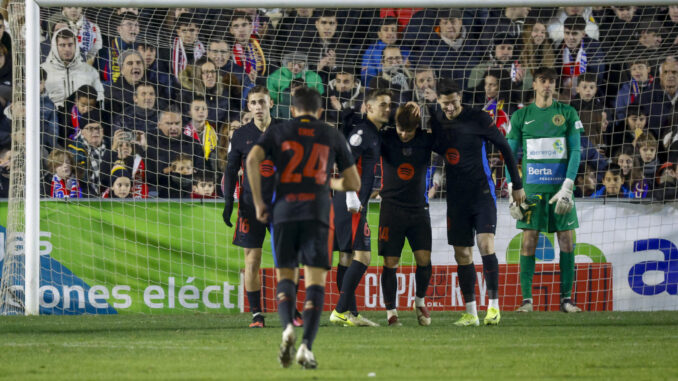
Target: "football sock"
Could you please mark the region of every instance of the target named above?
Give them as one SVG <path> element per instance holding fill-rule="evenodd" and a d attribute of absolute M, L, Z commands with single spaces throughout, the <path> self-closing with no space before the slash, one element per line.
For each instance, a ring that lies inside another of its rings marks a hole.
<path fill-rule="evenodd" d="M 466 308 L 466 312 L 474 316 L 477 316 L 477 309 L 476 302 L 474 301 L 472 302 L 468 302 L 465 304 Z"/>
<path fill-rule="evenodd" d="M 432 266 L 430 262 L 425 266 L 419 266 L 417 265 L 415 273 L 416 292 L 416 296 L 423 299 L 425 297 L 430 281 L 432 274 Z"/>
<path fill-rule="evenodd" d="M 289 324 L 291 324 L 293 319 L 296 303 L 295 285 L 293 281 L 288 279 L 283 279 L 277 284 L 276 297 L 278 304 L 278 312 L 283 330 Z"/>
<path fill-rule="evenodd" d="M 311 351 L 313 342 L 318 331 L 321 316 L 323 308 L 325 288 L 319 285 L 312 285 L 307 288 L 303 312 L 304 325 L 303 342 L 308 348 Z"/>
<path fill-rule="evenodd" d="M 345 275 L 340 294 L 340 297 L 336 309 L 337 312 L 343 313 L 347 311 L 351 308 L 351 304 L 355 303 L 355 291 L 359 283 L 367 269 L 367 266 L 358 261 L 354 260 L 348 268 Z M 350 312 L 356 312 L 355 310 Z"/>
<path fill-rule="evenodd" d="M 569 298 L 571 297 L 572 289 L 574 278 L 574 261 L 575 257 L 573 252 L 568 252 L 560 251 L 560 269 L 561 277 L 560 281 L 561 291 L 561 299 Z"/>
<path fill-rule="evenodd" d="M 532 286 L 533 278 L 535 270 L 535 264 L 536 260 L 535 256 L 526 256 L 520 255 L 520 279 L 522 296 L 523 300 L 532 299 Z"/>
<path fill-rule="evenodd" d="M 398 316 L 397 311 L 396 309 L 388 309 L 387 312 L 387 320 L 391 318 L 393 316 Z"/>
<path fill-rule="evenodd" d="M 499 299 L 489 299 L 488 304 L 488 308 L 494 308 L 499 309 Z"/>
<path fill-rule="evenodd" d="M 494 253 L 488 255 L 482 256 L 483 265 L 483 269 L 486 282 L 487 290 L 489 299 L 498 299 L 499 275 L 499 267 L 497 258 Z"/>
<path fill-rule="evenodd" d="M 420 298 L 416 296 L 415 297 L 415 306 L 418 307 L 425 307 L 425 298 Z"/>
<path fill-rule="evenodd" d="M 475 290 L 476 278 L 475 267 L 473 263 L 466 265 L 458 265 L 457 270 L 461 292 L 466 303 L 475 302 Z"/>
<path fill-rule="evenodd" d="M 341 291 L 345 274 L 348 268 L 347 266 L 344 266 L 340 264 L 338 265 L 337 266 L 336 278 L 337 290 Z"/>
<path fill-rule="evenodd" d="M 258 291 L 247 291 L 247 297 L 249 304 L 251 313 L 254 315 L 258 313 L 261 313 L 261 290 L 256 290 Z"/>
<path fill-rule="evenodd" d="M 385 306 L 387 310 L 394 310 L 396 306 L 397 276 L 396 275 L 397 269 L 384 266 L 381 281 L 382 290 L 384 301 Z"/>

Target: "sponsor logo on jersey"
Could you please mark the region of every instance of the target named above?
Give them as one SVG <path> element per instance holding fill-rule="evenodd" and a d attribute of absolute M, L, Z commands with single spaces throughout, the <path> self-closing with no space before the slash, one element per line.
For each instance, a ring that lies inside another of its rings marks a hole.
<path fill-rule="evenodd" d="M 260 172 L 262 176 L 267 178 L 273 176 L 274 172 L 275 174 L 275 170 L 274 163 L 270 160 L 265 160 L 260 163 Z"/>
<path fill-rule="evenodd" d="M 409 163 L 404 163 L 399 166 L 397 170 L 397 174 L 400 179 L 404 181 L 408 181 L 412 179 L 414 175 L 415 171 L 413 166 Z"/>
<path fill-rule="evenodd" d="M 556 126 L 560 127 L 561 126 L 565 123 L 565 119 L 564 115 L 560 114 L 558 114 L 552 117 L 552 123 Z"/>
<path fill-rule="evenodd" d="M 561 185 L 565 178 L 567 167 L 565 163 L 527 163 L 527 167 L 526 184 L 535 185 Z"/>
<path fill-rule="evenodd" d="M 460 154 L 458 150 L 454 148 L 450 148 L 446 151 L 445 155 L 446 159 L 449 164 L 454 165 L 458 164 L 460 159 Z"/>
<path fill-rule="evenodd" d="M 526 143 L 527 143 L 526 151 L 527 159 L 532 160 L 555 159 L 565 159 L 567 156 L 565 138 L 561 137 L 556 138 L 545 138 L 527 139 Z"/>

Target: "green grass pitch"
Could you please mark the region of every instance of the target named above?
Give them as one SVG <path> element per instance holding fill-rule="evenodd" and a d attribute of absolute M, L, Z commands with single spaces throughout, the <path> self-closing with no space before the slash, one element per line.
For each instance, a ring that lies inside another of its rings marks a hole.
<path fill-rule="evenodd" d="M 418 327 L 413 312 L 403 311 L 399 313 L 404 327 L 354 328 L 328 326 L 328 313 L 324 314 L 314 351 L 320 367 L 316 370 L 302 370 L 296 365 L 289 369 L 281 369 L 276 358 L 281 334 L 277 316 L 268 313 L 266 329 L 248 329 L 249 314 L 233 315 L 208 314 L 156 315 L 0 317 L 0 379 L 137 380 L 181 380 L 185 379 L 252 380 L 288 379 L 339 380 L 379 379 L 384 380 L 515 379 L 594 379 L 634 380 L 678 379 L 678 315 L 674 312 L 620 312 L 567 314 L 538 312 L 528 314 L 504 313 L 500 327 L 456 327 L 452 325 L 460 313 L 432 312 L 433 324 L 429 327 Z M 378 312 L 365 315 L 384 324 L 385 312 Z"/>

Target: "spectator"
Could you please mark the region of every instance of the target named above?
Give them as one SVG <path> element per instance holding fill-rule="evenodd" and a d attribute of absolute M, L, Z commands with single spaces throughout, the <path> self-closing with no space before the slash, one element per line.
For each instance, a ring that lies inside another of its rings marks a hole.
<path fill-rule="evenodd" d="M 511 86 L 510 75 L 499 70 L 493 69 L 486 72 L 482 81 L 473 92 L 474 96 L 471 102 L 473 107 L 480 108 L 489 113 L 493 119 L 497 128 L 505 135 L 510 130 L 509 113 L 511 112 L 510 95 Z"/>
<path fill-rule="evenodd" d="M 97 24 L 89 20 L 83 13 L 83 8 L 79 7 L 62 7 L 62 13 L 68 20 L 70 29 L 77 32 L 78 42 L 78 46 L 82 55 L 84 56 L 85 60 L 89 65 L 93 65 L 100 49 L 103 47 L 103 42 L 101 30 Z"/>
<path fill-rule="evenodd" d="M 10 103 L 12 96 L 12 80 L 13 82 L 12 73 L 12 59 L 11 55 L 9 51 L 4 45 L 0 43 L 0 107 L 5 107 L 9 101 Z"/>
<path fill-rule="evenodd" d="M 181 83 L 184 90 L 182 97 L 182 102 L 186 103 L 190 102 L 194 94 L 204 97 L 207 103 L 208 109 L 208 120 L 215 128 L 221 124 L 237 118 L 240 112 L 240 87 L 236 76 L 227 73 L 223 75 L 218 71 L 215 63 L 210 60 L 206 57 L 203 57 L 197 61 L 195 65 L 190 65 L 181 73 Z"/>
<path fill-rule="evenodd" d="M 314 8 L 294 8 L 289 14 L 280 21 L 277 27 L 277 30 L 273 39 L 272 50 L 273 65 L 278 66 L 281 60 L 283 52 L 298 51 L 301 47 L 301 38 L 313 30 L 314 14 Z"/>
<path fill-rule="evenodd" d="M 10 176 L 11 160 L 12 152 L 10 147 L 6 146 L 0 146 L 0 198 L 9 198 L 10 188 Z"/>
<path fill-rule="evenodd" d="M 51 47 L 52 40 L 56 31 L 61 29 L 66 28 L 70 29 L 70 23 L 68 19 L 63 14 L 59 12 L 51 15 L 47 20 L 47 29 L 45 33 L 41 36 L 41 42 L 40 46 L 41 52 L 41 63 L 45 62 L 50 51 Z M 41 28 L 43 27 L 41 24 Z M 3 45 L 5 44 L 3 41 Z"/>
<path fill-rule="evenodd" d="M 508 7 L 504 9 L 499 17 L 490 17 L 482 27 L 482 31 L 476 39 L 477 49 L 480 51 L 486 51 L 489 47 L 489 42 L 493 40 L 496 35 L 503 34 L 510 38 L 518 40 L 522 37 L 524 30 L 526 21 L 531 9 L 530 7 Z M 520 47 L 516 48 L 516 57 L 520 54 Z"/>
<path fill-rule="evenodd" d="M 59 144 L 63 146 L 65 145 L 59 142 L 61 137 L 59 120 L 56 108 L 51 100 L 47 95 L 45 88 L 47 74 L 45 70 L 41 68 L 40 71 L 41 78 L 40 85 L 40 98 L 41 120 L 41 126 L 42 146 L 50 150 L 54 148 Z M 96 103 L 96 90 L 93 89 L 94 102 Z"/>
<path fill-rule="evenodd" d="M 522 90 L 528 90 L 531 88 L 533 80 L 533 74 L 536 69 L 540 67 L 555 67 L 556 56 L 551 42 L 547 35 L 545 23 L 537 20 L 526 23 L 521 36 L 522 40 L 522 49 L 518 61 L 523 65 L 524 75 L 522 82 L 523 84 Z"/>
<path fill-rule="evenodd" d="M 319 74 L 325 84 L 329 83 L 331 74 L 339 67 L 343 67 L 349 55 L 349 47 L 339 39 L 339 34 L 337 30 L 338 23 L 336 10 L 325 9 L 318 16 L 314 24 L 315 26 L 314 30 L 306 35 L 303 41 L 303 45 L 300 49 L 308 52 L 309 60 L 309 65 L 315 72 Z"/>
<path fill-rule="evenodd" d="M 99 52 L 98 67 L 101 79 L 105 83 L 116 83 L 121 74 L 121 69 L 122 63 L 121 56 L 126 50 L 136 49 L 136 41 L 140 31 L 138 15 L 131 12 L 125 12 L 113 18 L 118 22 L 116 29 L 118 36 L 111 38 L 108 44 Z"/>
<path fill-rule="evenodd" d="M 328 84 L 328 91 L 326 95 L 325 114 L 325 121 L 331 124 L 338 125 L 342 119 L 343 112 L 359 112 L 362 104 L 362 87 L 359 80 L 351 69 L 337 69 L 334 79 L 330 80 Z"/>
<path fill-rule="evenodd" d="M 590 73 L 585 73 L 579 77 L 576 89 L 576 94 L 570 103 L 576 110 L 584 127 L 584 131 L 581 135 L 581 147 L 582 161 L 591 164 L 595 164 L 596 170 L 603 170 L 607 167 L 603 163 L 608 159 L 603 155 L 606 155 L 603 133 L 607 133 L 608 125 L 607 115 L 604 109 L 604 105 L 601 99 L 596 96 L 598 90 L 596 82 L 597 79 L 595 75 Z"/>
<path fill-rule="evenodd" d="M 627 107 L 626 118 L 620 123 L 616 124 L 608 138 L 608 144 L 613 151 L 625 144 L 633 144 L 636 138 L 646 131 L 647 131 L 647 120 L 648 122 L 647 112 L 645 108 L 638 105 L 631 105 Z"/>
<path fill-rule="evenodd" d="M 131 198 L 132 194 L 131 192 L 132 186 L 132 182 L 131 175 L 127 169 L 123 166 L 116 166 L 113 170 L 112 175 L 111 186 L 107 189 L 106 189 L 102 195 L 102 198 L 121 198 L 119 199 Z"/>
<path fill-rule="evenodd" d="M 369 46 L 363 55 L 361 67 L 361 74 L 363 86 L 367 86 L 372 80 L 382 69 L 382 64 L 383 50 L 388 46 L 394 45 L 398 40 L 397 19 L 391 17 L 387 17 L 382 20 L 377 34 L 378 40 L 373 44 Z M 404 49 L 401 52 L 404 62 L 409 58 L 409 50 Z"/>
<path fill-rule="evenodd" d="M 267 73 L 267 62 L 259 42 L 253 35 L 252 17 L 244 13 L 237 12 L 232 16 L 229 31 L 234 40 L 233 49 L 233 59 L 236 65 L 241 67 L 245 73 L 249 76 L 251 82 L 256 82 L 257 76 L 265 76 Z"/>
<path fill-rule="evenodd" d="M 170 77 L 168 73 L 161 70 L 161 66 L 157 58 L 157 47 L 149 41 L 146 36 L 143 36 L 138 38 L 137 50 L 142 57 L 146 75 L 146 81 L 156 87 L 157 92 L 156 96 L 158 99 L 159 103 L 169 102 L 172 97 L 172 85 Z"/>
<path fill-rule="evenodd" d="M 79 182 L 75 175 L 75 162 L 72 154 L 61 149 L 55 149 L 50 153 L 47 161 L 47 165 L 49 173 L 48 177 L 49 189 L 46 193 L 49 198 L 82 198 L 82 193 Z"/>
<path fill-rule="evenodd" d="M 662 28 L 663 34 L 662 38 L 663 44 L 666 49 L 670 49 L 675 47 L 678 43 L 678 5 L 670 5 L 666 14 L 663 18 L 663 24 Z"/>
<path fill-rule="evenodd" d="M 133 99 L 134 103 L 130 105 L 125 105 L 124 112 L 115 116 L 113 122 L 113 130 L 116 131 L 122 129 L 147 133 L 152 132 L 156 130 L 157 116 L 157 103 L 155 86 L 145 82 L 139 82 L 135 87 Z"/>
<path fill-rule="evenodd" d="M 565 39 L 567 39 L 567 19 L 579 20 L 583 25 L 582 31 L 586 35 L 588 39 L 598 41 L 600 36 L 599 28 L 592 15 L 592 7 L 563 7 L 551 21 L 548 26 L 548 32 L 550 37 L 555 43 L 559 43 Z"/>
<path fill-rule="evenodd" d="M 574 192 L 574 196 L 579 198 L 586 197 L 590 197 L 596 192 L 598 183 L 597 176 L 595 171 L 587 170 L 586 171 L 585 166 L 580 166 L 575 182 L 576 186 Z"/>
<path fill-rule="evenodd" d="M 629 198 L 629 191 L 624 186 L 621 175 L 621 168 L 616 164 L 612 163 L 610 165 L 605 173 L 602 186 L 598 188 L 596 192 L 591 195 L 591 198 Z"/>
<path fill-rule="evenodd" d="M 147 147 L 147 135 L 140 131 L 131 131 L 119 130 L 114 133 L 112 146 L 102 164 L 101 173 L 102 183 L 107 184 L 114 185 L 114 175 L 116 170 L 122 167 L 130 173 L 132 198 L 148 198 L 149 190 L 146 181 L 146 161 L 144 157 Z"/>
<path fill-rule="evenodd" d="M 420 107 L 422 126 L 429 127 L 430 117 L 431 117 L 430 108 L 435 106 L 437 102 L 436 83 L 436 76 L 434 71 L 431 67 L 422 66 L 415 69 L 414 74 L 413 89 L 410 94 L 403 98 L 416 102 Z"/>
<path fill-rule="evenodd" d="M 657 201 L 669 201 L 678 199 L 678 177 L 676 174 L 676 165 L 670 162 L 666 162 L 658 169 L 656 179 L 656 185 L 653 191 L 653 199 Z"/>
<path fill-rule="evenodd" d="M 7 48 L 11 56 L 12 46 L 12 42 L 11 37 L 7 31 L 6 30 L 6 22 L 4 17 L 1 12 L 0 15 L 0 44 L 4 45 Z"/>
<path fill-rule="evenodd" d="M 83 85 L 75 92 L 73 101 L 68 101 L 65 108 L 68 113 L 63 113 L 61 124 L 63 127 L 63 133 L 59 135 L 60 144 L 66 146 L 64 137 L 70 141 L 75 139 L 88 117 L 88 114 L 93 111 L 99 112 L 99 106 L 97 102 L 97 91 L 91 86 L 87 85 Z"/>
<path fill-rule="evenodd" d="M 104 90 L 96 72 L 93 68 L 83 61 L 81 56 L 77 52 L 76 37 L 70 29 L 64 28 L 56 31 L 52 39 L 52 48 L 49 54 L 46 62 L 41 65 L 47 74 L 47 78 L 45 85 L 48 96 L 57 107 L 63 107 L 65 100 L 79 88 L 84 85 L 89 85 L 95 88 L 97 92 L 97 100 L 101 102 L 104 98 Z"/>
<path fill-rule="evenodd" d="M 164 65 L 168 65 L 165 72 L 171 73 L 173 81 L 180 84 L 180 76 L 187 66 L 193 64 L 205 54 L 205 46 L 198 40 L 199 32 L 198 25 L 190 14 L 182 14 L 177 21 L 173 39 L 170 48 L 161 49 L 160 56 Z"/>
<path fill-rule="evenodd" d="M 391 100 L 397 104 L 401 104 L 408 101 L 407 96 L 411 94 L 413 76 L 405 64 L 405 60 L 399 47 L 395 46 L 389 46 L 383 49 L 382 66 L 381 70 L 378 75 L 372 78 L 367 88 L 367 92 L 374 89 L 387 89 L 391 91 Z"/>
<path fill-rule="evenodd" d="M 579 76 L 584 73 L 592 73 L 597 74 L 597 83 L 602 83 L 602 77 L 604 73 L 604 55 L 600 43 L 590 38 L 585 35 L 586 22 L 580 17 L 571 16 L 564 20 L 564 37 L 562 45 L 558 53 L 556 63 L 556 67 L 561 68 L 560 78 L 562 96 L 567 99 L 571 98 L 574 94 Z"/>
<path fill-rule="evenodd" d="M 90 112 L 80 132 L 72 143 L 68 144 L 69 152 L 75 156 L 76 172 L 81 183 L 84 197 L 96 197 L 100 196 L 103 188 L 103 184 L 101 180 L 101 168 L 103 160 L 107 154 L 108 146 L 107 139 L 104 137 L 102 123 L 98 112 Z"/>
<path fill-rule="evenodd" d="M 146 81 L 145 65 L 141 54 L 136 50 L 130 50 L 123 51 L 119 58 L 121 74 L 115 82 L 109 86 L 109 96 L 107 96 L 108 105 L 107 109 L 113 115 L 123 113 L 125 105 L 129 105 L 134 103 L 134 95 L 137 84 Z"/>
<path fill-rule="evenodd" d="M 638 12 L 638 7 L 634 6 L 612 6 L 613 18 L 608 22 L 601 23 L 600 28 L 600 40 L 609 60 L 614 61 L 619 54 L 624 52 L 629 41 L 633 39 L 638 30 L 638 26 L 640 19 Z"/>
<path fill-rule="evenodd" d="M 171 193 L 169 173 L 171 172 L 171 163 L 182 154 L 191 158 L 193 162 L 191 166 L 200 170 L 205 169 L 201 145 L 191 137 L 182 134 L 182 117 L 181 109 L 174 105 L 168 105 L 159 114 L 157 133 L 148 135 L 147 163 L 148 161 L 147 182 L 150 187 L 157 190 L 152 194 L 162 198 L 171 197 L 175 193 Z"/>
<path fill-rule="evenodd" d="M 506 34 L 501 33 L 494 36 L 493 42 L 486 52 L 485 56 L 481 60 L 471 71 L 466 86 L 467 89 L 473 89 L 482 83 L 486 72 L 491 69 L 498 69 L 510 74 L 511 81 L 514 82 L 516 87 L 521 87 L 525 71 L 517 59 L 515 47 L 517 41 Z"/>
<path fill-rule="evenodd" d="M 207 119 L 208 115 L 208 110 L 207 103 L 204 97 L 197 95 L 191 100 L 189 113 L 190 117 L 190 121 L 184 128 L 183 134 L 193 139 L 201 145 L 204 160 L 206 164 L 205 167 L 210 170 L 216 172 L 217 170 L 217 155 L 212 153 L 216 150 L 218 144 L 217 131 L 216 127 L 211 125 Z"/>
<path fill-rule="evenodd" d="M 191 196 L 192 199 L 215 199 L 218 197 L 216 192 L 216 188 L 213 176 L 202 170 L 193 176 L 193 180 Z"/>
<path fill-rule="evenodd" d="M 466 77 L 466 70 L 476 62 L 476 50 L 468 41 L 468 32 L 462 21 L 462 12 L 457 9 L 451 9 L 447 11 L 439 13 L 438 24 L 439 32 L 433 32 L 426 38 L 415 42 L 412 46 L 412 55 L 409 60 L 417 67 L 429 66 L 438 72 L 441 78 L 451 78 L 460 82 Z"/>
<path fill-rule="evenodd" d="M 289 107 L 291 103 L 291 85 L 294 80 L 299 80 L 307 86 L 318 90 L 320 94 L 324 94 L 324 88 L 321 77 L 312 70 L 307 69 L 307 55 L 299 52 L 287 53 L 283 60 L 283 67 L 279 69 L 270 75 L 267 81 L 267 87 L 270 93 L 271 98 L 276 106 L 272 116 L 279 118 L 289 118 Z"/>
<path fill-rule="evenodd" d="M 655 137 L 651 133 L 643 132 L 636 139 L 634 143 L 636 151 L 640 158 L 643 169 L 643 175 L 645 179 L 647 179 L 650 184 L 653 183 L 658 166 L 657 153 L 658 143 Z"/>
<path fill-rule="evenodd" d="M 627 106 L 631 104 L 638 104 L 643 97 L 643 94 L 652 92 L 654 79 L 650 74 L 650 67 L 646 58 L 642 56 L 635 56 L 629 63 L 629 70 L 631 78 L 629 82 L 623 84 L 617 94 L 615 105 L 615 115 L 618 121 L 624 119 Z"/>
<path fill-rule="evenodd" d="M 621 174 L 623 182 L 623 185 L 628 192 L 627 196 L 634 199 L 637 193 L 640 199 L 649 188 L 648 182 L 644 179 L 642 165 L 638 156 L 634 155 L 634 148 L 630 145 L 626 145 L 617 151 L 616 156 L 612 159 L 611 163 L 617 164 L 621 169 Z"/>
<path fill-rule="evenodd" d="M 189 198 L 192 190 L 193 178 L 194 173 L 196 172 L 193 161 L 189 155 L 179 154 L 170 164 L 169 168 L 165 168 L 164 173 L 168 174 L 169 183 L 167 184 L 168 192 L 167 198 Z"/>
<path fill-rule="evenodd" d="M 678 62 L 673 58 L 667 58 L 660 67 L 659 81 L 655 80 L 652 85 L 652 91 L 648 93 L 641 93 L 639 104 L 649 106 L 649 127 L 657 136 L 661 136 L 660 132 L 660 128 L 670 125 L 672 115 L 676 100 L 678 97 Z"/>

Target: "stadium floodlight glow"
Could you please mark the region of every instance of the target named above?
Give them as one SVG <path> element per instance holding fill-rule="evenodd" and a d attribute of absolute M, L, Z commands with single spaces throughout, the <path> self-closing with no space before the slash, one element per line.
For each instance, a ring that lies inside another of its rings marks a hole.
<path fill-rule="evenodd" d="M 328 5 L 326 1 L 312 0 L 297 0 L 293 2 L 285 2 L 278 0 L 246 0 L 232 1 L 199 0 L 98 0 L 94 3 L 90 0 L 37 0 L 37 5 L 44 7 L 61 7 L 66 6 L 89 7 L 147 7 L 182 8 L 188 6 L 196 8 L 225 8 L 248 7 L 271 8 L 290 7 L 324 7 Z M 487 0 L 482 3 L 485 7 L 550 6 L 623 6 L 637 5 L 638 1 L 620 0 L 557 0 L 553 1 L 535 0 Z M 332 5 L 340 8 L 363 7 L 383 7 L 406 8 L 414 5 L 411 0 L 346 0 Z M 440 8 L 451 7 L 457 8 L 478 6 L 478 0 L 417 0 L 416 5 L 420 7 Z M 678 2 L 668 2 L 664 0 L 647 0 L 642 2 L 643 6 L 655 5 L 678 4 Z"/>

